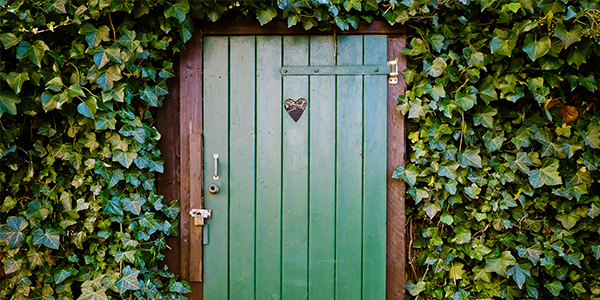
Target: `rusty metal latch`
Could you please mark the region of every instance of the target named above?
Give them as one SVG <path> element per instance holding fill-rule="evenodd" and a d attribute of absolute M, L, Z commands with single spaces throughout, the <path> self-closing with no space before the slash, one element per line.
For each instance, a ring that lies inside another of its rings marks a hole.
<path fill-rule="evenodd" d="M 212 211 L 211 210 L 201 209 L 190 209 L 189 213 L 194 219 L 194 225 L 195 225 L 199 226 L 204 225 L 204 220 L 210 218 L 212 213 Z"/>
<path fill-rule="evenodd" d="M 395 60 L 386 62 L 388 63 L 386 64 L 389 65 L 391 70 L 390 71 L 388 80 L 388 84 L 398 84 L 398 74 L 399 76 L 398 67 L 398 59 L 396 58 Z"/>

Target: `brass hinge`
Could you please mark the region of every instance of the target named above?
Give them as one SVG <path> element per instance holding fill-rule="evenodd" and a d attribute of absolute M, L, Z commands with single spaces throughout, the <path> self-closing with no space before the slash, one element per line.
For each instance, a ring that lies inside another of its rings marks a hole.
<path fill-rule="evenodd" d="M 398 74 L 399 76 L 398 69 L 398 59 L 396 58 L 395 60 L 386 62 L 388 63 L 386 64 L 389 65 L 391 69 L 389 74 L 388 83 L 389 84 L 394 84 L 392 85 L 398 84 Z"/>

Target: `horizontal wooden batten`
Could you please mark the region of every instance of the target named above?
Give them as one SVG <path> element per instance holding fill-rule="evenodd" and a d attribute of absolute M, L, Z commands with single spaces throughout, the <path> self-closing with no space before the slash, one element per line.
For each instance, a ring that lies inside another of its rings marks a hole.
<path fill-rule="evenodd" d="M 203 36 L 238 35 L 331 35 L 335 34 L 340 35 L 363 35 L 376 34 L 401 35 L 405 34 L 405 26 L 393 26 L 384 21 L 374 21 L 370 23 L 364 22 L 360 22 L 358 29 L 351 29 L 344 31 L 337 30 L 321 31 L 316 28 L 311 29 L 307 31 L 300 25 L 296 25 L 288 28 L 287 22 L 275 21 L 262 26 L 257 22 L 242 22 L 224 23 L 220 22 L 210 23 L 206 22 L 201 25 L 201 29 Z"/>
<path fill-rule="evenodd" d="M 390 67 L 386 65 L 357 65 L 353 66 L 283 66 L 280 70 L 281 76 L 315 76 L 338 75 L 386 75 L 390 73 Z"/>

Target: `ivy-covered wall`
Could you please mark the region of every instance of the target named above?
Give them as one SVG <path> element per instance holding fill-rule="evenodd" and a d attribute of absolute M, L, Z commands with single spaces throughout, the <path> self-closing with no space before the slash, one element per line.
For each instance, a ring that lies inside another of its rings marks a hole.
<path fill-rule="evenodd" d="M 600 119 L 596 116 L 600 12 L 596 1 L 542 0 L 366 0 L 193 1 L 134 0 L 0 0 L 0 259 L 2 263 L 0 299 L 177 299 L 189 291 L 189 286 L 167 270 L 159 268 L 166 236 L 178 234 L 178 202 L 164 203 L 156 190 L 156 173 L 163 170 L 154 115 L 167 91 L 166 79 L 174 76 L 172 60 L 202 21 L 229 22 L 254 19 L 262 24 L 283 19 L 292 27 L 347 30 L 363 21 L 383 20 L 408 27 L 410 46 L 404 49 L 409 65 L 403 74 L 408 87 L 406 95 L 400 95 L 398 109 L 408 117 L 409 156 L 407 168 L 398 167 L 395 175 L 408 183 L 407 215 L 410 241 L 407 292 L 418 298 L 491 299 L 600 298 L 600 224 L 599 169 Z"/>

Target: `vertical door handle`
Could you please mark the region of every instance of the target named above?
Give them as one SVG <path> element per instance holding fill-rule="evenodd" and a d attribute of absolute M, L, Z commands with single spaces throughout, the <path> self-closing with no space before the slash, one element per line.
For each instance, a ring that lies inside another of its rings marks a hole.
<path fill-rule="evenodd" d="M 219 155 L 217 154 L 213 154 L 214 162 L 214 166 L 215 172 L 213 178 L 213 180 L 219 180 L 218 169 L 218 161 Z"/>

